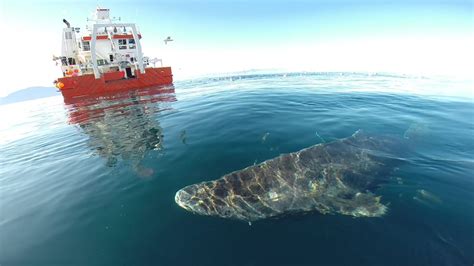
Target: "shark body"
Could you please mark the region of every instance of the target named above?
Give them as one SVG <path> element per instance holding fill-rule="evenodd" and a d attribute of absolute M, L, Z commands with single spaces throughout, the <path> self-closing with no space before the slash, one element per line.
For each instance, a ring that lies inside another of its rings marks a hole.
<path fill-rule="evenodd" d="M 398 146 L 397 142 L 394 138 L 370 136 L 359 130 L 350 137 L 323 144 L 318 144 L 293 153 L 283 154 L 275 158 L 263 162 L 225 175 L 219 179 L 195 184 L 185 187 L 177 192 L 175 198 L 176 203 L 183 208 L 196 214 L 241 220 L 250 222 L 291 213 L 317 211 L 323 214 L 334 213 L 359 217 L 376 217 L 381 216 L 388 210 L 378 197 L 369 190 L 375 187 L 387 178 L 396 165 L 398 160 L 387 154 L 392 149 Z"/>

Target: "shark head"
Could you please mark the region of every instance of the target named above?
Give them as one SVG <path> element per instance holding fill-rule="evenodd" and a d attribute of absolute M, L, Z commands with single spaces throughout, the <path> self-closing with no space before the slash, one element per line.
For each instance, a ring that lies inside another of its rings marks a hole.
<path fill-rule="evenodd" d="M 198 185 L 191 185 L 177 191 L 175 197 L 175 202 L 182 208 L 191 212 L 204 215 L 208 215 L 209 211 L 209 208 L 207 204 L 204 203 L 208 201 L 209 195 L 208 191 Z"/>
<path fill-rule="evenodd" d="M 180 189 L 175 195 L 175 202 L 181 207 L 186 210 L 196 214 L 210 216 L 215 216 L 223 218 L 227 218 L 248 221 L 252 221 L 260 219 L 262 214 L 253 208 L 252 204 L 249 200 L 249 197 L 245 197 L 241 192 L 235 192 L 237 182 L 234 178 L 233 181 L 228 183 L 221 180 L 210 182 L 205 182 L 192 185 Z M 229 186 L 233 183 L 234 187 L 230 188 Z"/>
<path fill-rule="evenodd" d="M 232 205 L 228 202 L 226 198 L 221 195 L 219 189 L 216 189 L 215 184 L 211 182 L 202 183 L 191 185 L 177 191 L 175 198 L 175 202 L 181 207 L 186 210 L 197 214 L 209 216 L 217 216 L 225 218 L 238 218 L 236 217 L 232 217 L 237 215 Z"/>

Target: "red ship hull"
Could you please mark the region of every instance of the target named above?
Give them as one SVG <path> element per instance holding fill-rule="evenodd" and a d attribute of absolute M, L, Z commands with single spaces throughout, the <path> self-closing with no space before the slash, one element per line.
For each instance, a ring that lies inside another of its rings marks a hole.
<path fill-rule="evenodd" d="M 172 76 L 171 67 L 159 67 L 155 68 L 146 68 L 144 75 L 138 71 L 135 71 L 135 77 L 126 79 L 123 72 L 111 72 L 102 74 L 101 79 L 95 79 L 94 74 L 88 74 L 80 76 L 58 78 L 58 83 L 64 84 L 60 90 L 64 97 L 76 97 L 92 95 L 98 95 L 112 92 L 129 90 L 134 89 L 147 88 L 155 86 L 167 85 L 172 84 L 173 80 Z"/>

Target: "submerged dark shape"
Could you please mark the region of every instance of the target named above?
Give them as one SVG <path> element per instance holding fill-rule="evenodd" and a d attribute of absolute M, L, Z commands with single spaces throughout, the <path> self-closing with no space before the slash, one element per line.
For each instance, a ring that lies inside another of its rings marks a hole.
<path fill-rule="evenodd" d="M 315 145 L 296 152 L 285 154 L 244 169 L 230 173 L 217 180 L 190 185 L 176 192 L 175 200 L 178 205 L 187 210 L 198 214 L 249 221 L 253 221 L 295 212 L 319 211 L 321 213 L 336 213 L 358 217 L 375 217 L 382 216 L 388 208 L 380 202 L 380 198 L 367 190 L 373 188 L 386 178 L 399 160 L 391 158 L 388 154 L 395 149 L 400 148 L 398 140 L 390 137 L 372 137 L 359 130 L 350 137 L 328 143 Z"/>

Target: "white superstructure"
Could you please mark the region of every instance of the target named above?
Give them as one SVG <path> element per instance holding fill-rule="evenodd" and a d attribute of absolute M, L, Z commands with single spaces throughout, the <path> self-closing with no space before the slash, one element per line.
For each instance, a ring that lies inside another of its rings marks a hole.
<path fill-rule="evenodd" d="M 103 73 L 120 71 L 124 72 L 126 78 L 134 78 L 135 69 L 145 74 L 145 67 L 151 63 L 161 62 L 160 59 L 149 60 L 149 57 L 143 57 L 140 41 L 141 35 L 138 31 L 136 25 L 132 23 L 122 23 L 110 18 L 109 9 L 103 8 L 97 8 L 92 19 L 87 20 L 92 23 L 86 27 L 85 34 L 79 36 L 80 28 L 71 27 L 67 20 L 62 20 L 67 26 L 63 29 L 62 42 L 62 53 L 60 57 L 53 57 L 54 60 L 61 64 L 61 69 L 64 77 L 75 76 L 80 76 L 86 74 L 94 74 L 95 78 L 99 79 Z"/>

